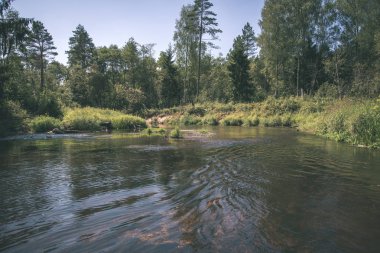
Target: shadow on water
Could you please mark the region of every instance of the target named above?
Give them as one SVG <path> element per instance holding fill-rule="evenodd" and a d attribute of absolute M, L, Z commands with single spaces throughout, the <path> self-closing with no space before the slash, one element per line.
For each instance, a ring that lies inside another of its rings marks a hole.
<path fill-rule="evenodd" d="M 379 151 L 356 148 L 286 129 L 217 127 L 208 129 L 216 134 L 206 138 L 174 141 L 162 138 L 87 138 L 0 142 L 0 190 L 2 194 L 0 201 L 0 251 L 9 252 L 40 251 L 77 252 L 179 252 L 281 252 L 285 251 L 326 252 L 379 252 L 380 220 L 378 213 L 380 205 L 380 173 L 378 167 L 380 160 Z"/>

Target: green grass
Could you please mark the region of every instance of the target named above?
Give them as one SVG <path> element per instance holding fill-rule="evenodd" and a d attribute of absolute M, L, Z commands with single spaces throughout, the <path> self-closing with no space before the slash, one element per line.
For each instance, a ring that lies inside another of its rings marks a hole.
<path fill-rule="evenodd" d="M 166 132 L 166 130 L 162 128 L 147 128 L 142 131 L 141 132 L 142 135 L 151 136 L 165 136 Z"/>
<path fill-rule="evenodd" d="M 243 117 L 242 117 L 235 115 L 230 115 L 226 117 L 221 121 L 221 123 L 222 125 L 227 126 L 242 126 L 243 124 Z"/>
<path fill-rule="evenodd" d="M 139 117 L 112 110 L 86 107 L 84 108 L 78 108 L 68 109 L 64 114 L 63 120 L 63 124 L 66 129 L 71 129 L 83 131 L 94 131 L 101 130 L 101 123 L 107 122 L 111 122 L 114 129 L 121 130 L 137 130 L 142 129 L 147 127 L 145 120 Z"/>
<path fill-rule="evenodd" d="M 166 109 L 162 111 L 157 110 L 156 115 L 161 115 L 169 116 L 166 123 L 175 125 L 179 124 L 188 125 L 215 125 L 253 127 L 253 126 L 270 127 L 296 127 L 300 130 L 323 136 L 332 139 L 353 144 L 374 147 L 380 147 L 380 99 L 353 99 L 347 98 L 340 100 L 328 98 L 312 97 L 296 98 L 298 97 L 281 98 L 277 99 L 270 97 L 266 100 L 258 103 L 234 104 L 209 103 L 201 104 L 181 106 L 174 109 Z"/>
<path fill-rule="evenodd" d="M 171 138 L 178 139 L 183 137 L 183 136 L 179 128 L 180 127 L 177 127 L 175 128 L 170 132 L 169 137 Z"/>
<path fill-rule="evenodd" d="M 32 131 L 32 132 L 37 133 L 42 133 L 50 131 L 54 129 L 55 128 L 60 128 L 61 124 L 61 121 L 58 119 L 48 116 L 39 116 L 32 119 L 29 124 Z"/>

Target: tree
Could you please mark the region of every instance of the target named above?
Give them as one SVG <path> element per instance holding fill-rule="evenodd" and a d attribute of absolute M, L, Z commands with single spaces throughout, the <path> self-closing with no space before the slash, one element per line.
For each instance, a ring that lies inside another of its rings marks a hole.
<path fill-rule="evenodd" d="M 54 45 L 52 37 L 45 28 L 42 22 L 38 21 L 34 21 L 32 24 L 32 29 L 28 41 L 27 46 L 30 56 L 39 70 L 40 72 L 40 85 L 41 91 L 44 87 L 45 79 L 44 72 L 49 61 L 53 59 L 57 55 L 56 51 L 56 47 Z"/>
<path fill-rule="evenodd" d="M 28 26 L 32 20 L 24 18 L 20 18 L 18 12 L 10 8 L 11 1 L 3 0 L 0 3 L 0 99 L 4 98 L 4 91 L 6 84 L 10 77 L 9 73 L 13 71 L 10 68 L 10 64 L 9 60 L 10 56 L 16 56 L 19 51 L 23 50 L 25 41 L 28 31 Z"/>
<path fill-rule="evenodd" d="M 68 62 L 70 66 L 76 65 L 80 65 L 84 69 L 88 68 L 94 61 L 95 57 L 95 46 L 92 40 L 89 35 L 85 29 L 83 25 L 78 25 L 75 31 L 73 31 L 73 36 L 69 38 L 69 50 L 65 52 L 68 54 Z"/>
<path fill-rule="evenodd" d="M 262 31 L 258 41 L 260 45 L 265 66 L 265 70 L 268 74 L 268 79 L 275 91 L 275 96 L 277 93 L 288 94 L 299 94 L 299 91 L 304 89 L 306 84 L 311 83 L 311 69 L 314 64 L 310 63 L 310 60 L 315 61 L 315 48 L 313 35 L 316 25 L 318 7 L 321 0 L 290 0 L 282 1 L 268 0 L 265 3 L 262 13 L 262 19 L 260 23 Z"/>
<path fill-rule="evenodd" d="M 206 34 L 210 35 L 209 40 L 214 40 L 218 39 L 218 33 L 223 32 L 217 28 L 218 24 L 216 21 L 216 14 L 209 9 L 214 5 L 208 0 L 194 0 L 194 9 L 196 16 L 198 20 L 198 37 L 199 41 L 198 46 L 198 71 L 197 80 L 196 95 L 198 99 L 200 86 L 201 68 L 202 44 L 204 37 L 202 36 Z M 207 45 L 214 46 L 210 41 Z"/>
<path fill-rule="evenodd" d="M 139 72 L 138 68 L 140 59 L 138 44 L 134 39 L 135 38 L 130 38 L 123 48 L 122 49 L 122 57 L 124 65 L 124 81 L 128 87 L 135 88 L 139 87 L 138 86 L 138 78 Z"/>
<path fill-rule="evenodd" d="M 173 51 L 170 45 L 166 52 L 161 52 L 158 62 L 158 66 L 159 70 L 158 77 L 159 86 L 160 102 L 161 106 L 166 107 L 171 107 L 179 104 L 181 97 L 181 93 L 180 86 L 177 79 L 177 71 L 174 65 L 173 55 Z"/>
<path fill-rule="evenodd" d="M 250 57 L 254 56 L 256 52 L 256 39 L 254 31 L 252 27 L 249 22 L 247 22 L 242 31 L 242 38 L 243 40 L 246 53 L 247 56 Z"/>
<path fill-rule="evenodd" d="M 250 81 L 249 74 L 249 67 L 250 69 L 248 57 L 246 53 L 246 48 L 244 42 L 243 37 L 239 35 L 234 41 L 233 46 L 228 55 L 228 69 L 230 77 L 232 81 L 232 85 L 233 87 L 232 92 L 233 96 L 233 100 L 237 102 L 248 102 L 252 99 L 253 95 L 253 87 Z"/>
<path fill-rule="evenodd" d="M 187 5 L 182 7 L 179 20 L 176 20 L 175 32 L 173 37 L 174 43 L 174 48 L 176 55 L 176 62 L 178 66 L 178 71 L 182 81 L 182 86 L 183 94 L 182 98 L 184 103 L 192 101 L 196 93 L 197 67 L 197 62 L 198 58 L 197 56 L 198 34 L 197 29 L 198 25 L 194 5 Z"/>

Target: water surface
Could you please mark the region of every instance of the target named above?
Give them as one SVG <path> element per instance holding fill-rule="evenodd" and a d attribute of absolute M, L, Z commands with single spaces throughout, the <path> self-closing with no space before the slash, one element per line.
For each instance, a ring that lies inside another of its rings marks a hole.
<path fill-rule="evenodd" d="M 1 141 L 0 149 L 0 251 L 5 252 L 295 252 L 380 252 L 380 152 L 337 143 L 288 129 L 218 127 L 209 129 L 216 134 L 210 137 L 187 140 L 169 140 L 161 137 L 147 138 L 127 138 L 119 134 L 81 138 Z"/>

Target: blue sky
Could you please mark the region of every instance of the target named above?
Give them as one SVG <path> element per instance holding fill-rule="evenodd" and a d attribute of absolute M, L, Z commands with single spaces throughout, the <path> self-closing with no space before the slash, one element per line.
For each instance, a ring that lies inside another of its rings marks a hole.
<path fill-rule="evenodd" d="M 131 36 L 140 44 L 156 43 L 154 55 L 158 56 L 160 51 L 166 50 L 172 39 L 175 27 L 175 22 L 179 17 L 181 6 L 194 2 L 190 0 L 66 0 L 14 0 L 13 7 L 19 12 L 20 16 L 34 18 L 43 22 L 45 26 L 52 35 L 58 52 L 57 60 L 63 63 L 67 62 L 66 50 L 68 50 L 68 41 L 78 24 L 82 24 L 88 32 L 96 46 L 108 46 L 113 43 L 122 47 Z M 240 34 L 245 23 L 250 22 L 254 29 L 256 34 L 260 32 L 258 23 L 265 0 L 212 0 L 214 6 L 212 10 L 216 13 L 219 27 L 224 32 L 219 36 L 221 40 L 214 42 L 221 48 L 212 51 L 216 55 L 220 52 L 225 56 L 231 47 L 235 37 Z"/>

